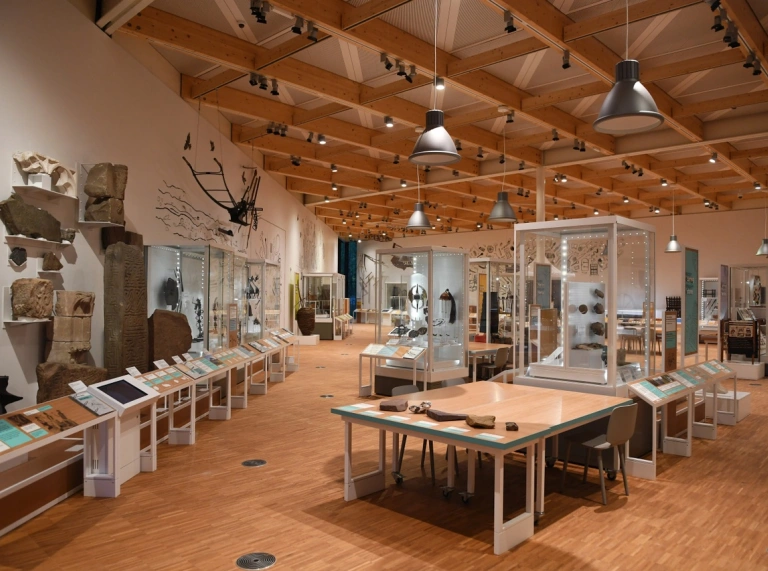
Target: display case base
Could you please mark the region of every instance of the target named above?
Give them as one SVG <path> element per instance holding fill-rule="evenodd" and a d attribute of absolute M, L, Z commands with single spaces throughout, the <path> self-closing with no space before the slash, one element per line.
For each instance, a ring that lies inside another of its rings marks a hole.
<path fill-rule="evenodd" d="M 299 345 L 303 345 L 310 346 L 318 345 L 320 340 L 320 336 L 316 334 L 305 336 L 301 334 L 298 338 Z"/>
<path fill-rule="evenodd" d="M 723 363 L 735 372 L 738 379 L 753 380 L 758 380 L 765 377 L 766 364 L 761 362 L 756 361 L 753 365 L 750 361 L 736 361 L 730 360 Z"/>
<path fill-rule="evenodd" d="M 718 423 L 726 425 L 734 425 L 748 416 L 751 411 L 751 393 L 738 391 L 736 395 L 738 413 L 734 415 L 735 404 L 733 390 L 726 393 L 718 394 Z M 713 394 L 707 393 L 705 400 L 705 408 L 707 418 L 712 418 L 713 410 Z"/>
<path fill-rule="evenodd" d="M 516 375 L 514 378 L 514 384 L 537 387 L 563 390 L 593 394 L 597 394 L 624 397 L 628 396 L 628 390 L 625 384 L 618 384 L 615 386 L 592 384 L 594 383 L 532 377 L 524 375 Z"/>

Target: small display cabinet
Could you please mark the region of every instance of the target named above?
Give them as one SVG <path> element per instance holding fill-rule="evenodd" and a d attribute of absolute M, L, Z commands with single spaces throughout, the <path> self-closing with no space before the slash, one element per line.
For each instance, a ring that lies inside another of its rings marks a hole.
<path fill-rule="evenodd" d="M 526 350 L 529 363 L 523 374 L 515 377 L 515 383 L 605 394 L 626 395 L 626 380 L 650 373 L 654 370 L 656 334 L 654 305 L 655 293 L 654 259 L 655 237 L 653 226 L 616 216 L 580 220 L 532 223 L 516 226 L 516 253 L 521 275 L 518 285 L 517 314 L 519 318 L 517 338 L 527 341 L 518 345 L 518 363 L 524 363 Z"/>
<path fill-rule="evenodd" d="M 468 305 L 467 296 L 469 268 L 467 254 L 461 250 L 436 247 L 379 250 L 376 254 L 376 311 L 379 316 L 383 310 L 392 309 L 393 298 L 397 298 L 397 304 L 403 303 L 403 314 L 398 324 L 385 324 L 380 318 L 376 324 L 375 335 L 377 344 L 425 349 L 427 356 L 417 363 L 416 378 L 427 384 L 467 376 L 466 351 L 468 344 Z M 375 391 L 381 394 L 390 394 L 393 386 L 413 382 L 413 364 L 393 359 L 378 361 L 375 373 Z M 399 295 L 392 296 L 394 284 Z"/>
<path fill-rule="evenodd" d="M 730 319 L 746 320 L 753 319 L 766 320 L 766 287 L 768 287 L 768 265 L 759 266 L 730 267 Z"/>
<path fill-rule="evenodd" d="M 488 258 L 474 258 L 469 260 L 469 335 L 484 335 L 487 342 L 512 344 L 513 327 L 515 288 L 515 268 L 514 261 Z"/>
<path fill-rule="evenodd" d="M 241 344 L 259 340 L 266 336 L 270 331 L 279 327 L 280 302 L 280 265 L 262 260 L 248 260 L 243 264 L 241 280 L 236 279 L 236 295 L 244 301 L 241 312 Z M 238 271 L 236 258 L 236 276 Z"/>
<path fill-rule="evenodd" d="M 303 292 L 302 296 L 307 307 L 314 309 L 315 313 L 315 333 L 319 335 L 321 340 L 328 340 L 341 339 L 341 326 L 336 318 L 344 315 L 345 283 L 344 275 L 336 273 L 310 273 L 302 276 Z"/>

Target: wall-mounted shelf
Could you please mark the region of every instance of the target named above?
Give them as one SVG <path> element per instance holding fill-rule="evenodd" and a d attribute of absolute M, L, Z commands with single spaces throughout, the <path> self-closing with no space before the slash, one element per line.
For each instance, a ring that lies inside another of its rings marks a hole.
<path fill-rule="evenodd" d="M 45 318 L 39 319 L 35 318 L 21 317 L 15 321 L 13 317 L 11 298 L 11 286 L 3 286 L 2 295 L 2 319 L 3 327 L 25 325 L 48 322 L 51 318 Z"/>
<path fill-rule="evenodd" d="M 118 227 L 124 227 L 124 225 L 109 222 L 97 221 L 89 221 L 85 219 L 85 215 L 86 205 L 89 197 L 85 193 L 84 188 L 90 168 L 94 165 L 77 164 L 77 191 L 79 199 L 78 218 L 78 225 L 93 228 Z"/>
<path fill-rule="evenodd" d="M 47 252 L 58 252 L 67 247 L 71 246 L 71 243 L 67 241 L 61 242 L 55 242 L 42 239 L 37 239 L 19 235 L 4 235 L 4 241 L 10 248 L 17 247 L 21 247 L 27 249 L 34 249 Z"/>
<path fill-rule="evenodd" d="M 76 196 L 67 194 L 54 190 L 50 190 L 37 186 L 29 184 L 29 174 L 19 169 L 17 163 L 11 159 L 11 185 L 15 192 L 23 198 L 31 198 L 44 201 L 55 201 L 59 200 L 68 201 L 78 201 Z"/>

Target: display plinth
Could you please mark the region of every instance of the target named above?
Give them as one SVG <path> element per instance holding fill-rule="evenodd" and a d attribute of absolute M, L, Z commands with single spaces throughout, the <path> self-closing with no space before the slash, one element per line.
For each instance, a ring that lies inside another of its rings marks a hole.
<path fill-rule="evenodd" d="M 718 423 L 731 426 L 736 424 L 748 416 L 751 412 L 751 393 L 738 391 L 734 400 L 734 391 L 728 391 L 725 393 L 721 393 L 717 395 L 718 407 Z M 705 415 L 711 418 L 713 413 L 714 394 L 708 393 L 705 397 Z M 729 368 L 733 369 L 730 363 L 728 363 Z"/>
<path fill-rule="evenodd" d="M 759 380 L 765 377 L 766 363 L 762 362 L 756 362 L 753 364 L 748 361 L 738 361 L 730 360 L 725 362 L 727 366 L 736 372 L 738 378 L 746 380 Z"/>
<path fill-rule="evenodd" d="M 308 336 L 302 335 L 298 336 L 299 341 L 299 345 L 310 346 L 314 346 L 319 345 L 320 337 L 318 334 L 306 335 Z"/>

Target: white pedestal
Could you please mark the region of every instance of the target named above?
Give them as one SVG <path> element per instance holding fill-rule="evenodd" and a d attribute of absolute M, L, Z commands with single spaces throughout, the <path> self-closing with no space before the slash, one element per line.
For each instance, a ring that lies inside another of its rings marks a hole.
<path fill-rule="evenodd" d="M 753 365 L 749 360 L 745 361 L 738 361 L 730 360 L 723 363 L 735 372 L 738 379 L 751 380 L 758 380 L 765 377 L 765 370 L 766 364 L 761 362 L 756 361 Z"/>
<path fill-rule="evenodd" d="M 136 413 L 124 415 L 120 418 L 120 451 L 119 483 L 122 484 L 126 482 L 141 471 L 140 440 L 140 419 L 138 411 Z"/>
<path fill-rule="evenodd" d="M 301 335 L 298 337 L 299 345 L 306 345 L 310 346 L 319 345 L 320 337 L 317 333 L 312 335 L 306 336 Z"/>
<path fill-rule="evenodd" d="M 737 392 L 738 408 L 738 413 L 734 418 L 734 399 L 733 390 L 726 393 L 718 394 L 718 423 L 726 425 L 734 425 L 742 420 L 751 413 L 751 393 L 745 392 Z M 708 418 L 712 418 L 713 397 L 711 393 L 707 393 L 705 400 L 705 413 Z"/>

